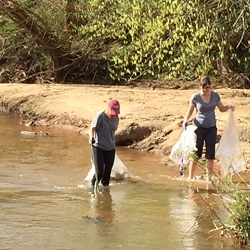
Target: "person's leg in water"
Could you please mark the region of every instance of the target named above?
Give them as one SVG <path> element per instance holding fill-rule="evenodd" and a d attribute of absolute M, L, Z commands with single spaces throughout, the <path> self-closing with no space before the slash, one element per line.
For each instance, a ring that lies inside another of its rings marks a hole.
<path fill-rule="evenodd" d="M 193 179 L 194 177 L 195 172 L 198 164 L 197 159 L 203 157 L 202 156 L 203 147 L 204 141 L 204 129 L 201 127 L 197 127 L 197 129 L 195 131 L 197 137 L 196 140 L 196 145 L 197 151 L 193 152 L 195 153 L 195 156 L 194 156 L 196 159 L 191 159 L 189 165 L 189 179 Z"/>
<path fill-rule="evenodd" d="M 207 173 L 209 177 L 211 177 L 213 173 L 214 160 L 212 159 L 208 159 L 206 160 L 207 164 Z"/>
<path fill-rule="evenodd" d="M 210 127 L 212 128 L 208 128 L 206 133 L 205 135 L 206 151 L 207 169 L 208 179 L 210 179 L 214 172 L 214 166 L 215 152 L 215 148 L 217 133 L 217 128 L 215 127 Z"/>
<path fill-rule="evenodd" d="M 189 180 L 193 179 L 195 171 L 197 167 L 197 161 L 193 159 L 191 159 L 189 163 L 189 174 L 188 179 L 191 179 Z"/>
<path fill-rule="evenodd" d="M 98 184 L 103 177 L 104 169 L 104 151 L 96 147 L 93 147 L 92 145 L 92 160 L 94 164 L 95 168 L 95 173 L 91 181 L 91 185 L 94 186 L 96 181 L 96 175 L 97 173 Z"/>
<path fill-rule="evenodd" d="M 101 181 L 104 187 L 105 186 L 109 186 L 110 179 L 111 173 L 115 158 L 115 149 L 112 150 L 104 152 L 104 169 L 103 176 Z"/>

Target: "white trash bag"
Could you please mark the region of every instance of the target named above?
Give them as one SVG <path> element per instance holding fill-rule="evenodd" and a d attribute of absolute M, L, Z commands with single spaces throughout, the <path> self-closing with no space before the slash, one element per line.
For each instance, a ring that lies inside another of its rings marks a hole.
<path fill-rule="evenodd" d="M 229 116 L 224 128 L 219 144 L 216 151 L 216 157 L 219 161 L 221 170 L 221 174 L 224 176 L 230 176 L 230 177 L 235 173 L 239 172 L 245 169 L 245 162 L 242 151 L 241 150 L 239 138 L 239 128 L 237 120 L 235 114 L 230 110 Z"/>
<path fill-rule="evenodd" d="M 115 154 L 115 159 L 111 173 L 111 179 L 118 180 L 123 180 L 128 178 L 132 178 L 133 176 L 128 170 L 124 164 L 118 156 L 119 155 Z M 85 181 L 91 181 L 95 173 L 95 168 L 93 162 L 91 161 L 92 162 L 92 166 L 84 180 Z"/>
<path fill-rule="evenodd" d="M 189 160 L 190 156 L 190 153 L 197 150 L 196 145 L 196 135 L 194 131 L 198 128 L 194 125 L 188 125 L 186 129 L 182 132 L 180 137 L 177 142 L 173 145 L 169 158 L 176 164 L 182 165 L 183 164 L 187 164 Z"/>

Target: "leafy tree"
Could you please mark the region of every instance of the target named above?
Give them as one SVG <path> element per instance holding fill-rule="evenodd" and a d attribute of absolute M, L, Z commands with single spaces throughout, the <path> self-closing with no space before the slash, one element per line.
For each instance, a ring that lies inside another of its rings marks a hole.
<path fill-rule="evenodd" d="M 49 57 L 53 63 L 55 74 L 55 81 L 73 81 L 77 79 L 90 79 L 97 80 L 97 76 L 104 80 L 109 80 L 125 82 L 141 78 L 174 79 L 179 78 L 188 80 L 193 79 L 202 74 L 220 75 L 232 77 L 239 76 L 247 80 L 250 65 L 249 60 L 249 12 L 250 4 L 249 0 L 202 1 L 198 0 L 189 0 L 184 3 L 180 0 L 135 0 L 122 2 L 115 0 L 54 0 L 50 1 L 46 0 L 39 1 L 31 0 L 0 0 L 0 13 L 8 17 L 21 28 L 20 32 L 33 41 L 32 54 L 40 47 L 42 61 L 46 62 L 48 70 L 50 68 Z"/>

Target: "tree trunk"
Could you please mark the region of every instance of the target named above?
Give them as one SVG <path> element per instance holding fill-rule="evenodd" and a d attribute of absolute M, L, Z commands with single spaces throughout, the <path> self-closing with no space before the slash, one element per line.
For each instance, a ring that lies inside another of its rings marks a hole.
<path fill-rule="evenodd" d="M 21 6 L 13 0 L 0 0 L 0 10 L 6 14 L 15 22 L 22 28 L 24 28 L 28 34 L 32 36 L 33 40 L 45 50 L 51 57 L 54 65 L 55 75 L 55 82 L 64 82 L 65 79 L 68 73 L 68 69 L 71 63 L 73 63 L 73 59 L 69 48 L 65 47 L 62 42 L 56 37 L 54 35 L 50 28 L 43 19 L 28 9 L 23 6 Z"/>

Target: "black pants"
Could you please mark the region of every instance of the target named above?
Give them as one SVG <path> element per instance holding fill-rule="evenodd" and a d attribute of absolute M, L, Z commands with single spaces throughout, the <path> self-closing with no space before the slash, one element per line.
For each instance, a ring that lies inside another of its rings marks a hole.
<path fill-rule="evenodd" d="M 202 152 L 204 143 L 205 142 L 206 149 L 205 158 L 208 159 L 215 159 L 215 147 L 217 134 L 217 130 L 216 126 L 208 128 L 198 127 L 195 131 L 195 132 L 197 136 L 196 144 L 197 150 L 197 156 L 200 158 L 202 156 Z"/>
<path fill-rule="evenodd" d="M 93 146 L 91 146 L 92 154 L 92 160 L 94 164 L 95 168 L 95 172 L 96 172 L 98 180 L 98 184 L 101 180 L 101 182 L 104 186 L 108 186 L 109 185 L 111 172 L 114 162 L 115 158 L 115 149 L 108 151 L 103 150 Z M 92 185 L 94 185 L 96 180 L 96 175 L 94 175 L 91 181 Z"/>

